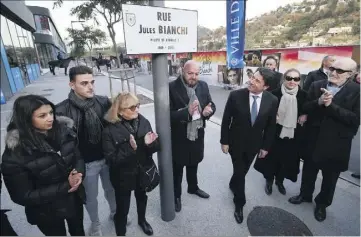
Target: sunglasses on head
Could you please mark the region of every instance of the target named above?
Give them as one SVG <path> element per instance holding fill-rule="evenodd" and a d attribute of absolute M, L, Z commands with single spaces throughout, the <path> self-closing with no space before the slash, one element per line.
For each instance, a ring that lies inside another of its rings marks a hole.
<path fill-rule="evenodd" d="M 129 109 L 133 112 L 138 108 L 140 107 L 140 103 L 139 102 L 138 104 L 131 106 L 125 109 Z"/>
<path fill-rule="evenodd" d="M 293 81 L 298 82 L 302 79 L 299 77 L 294 77 L 286 76 L 285 79 L 286 81 L 290 81 L 295 80 Z"/>
<path fill-rule="evenodd" d="M 329 69 L 331 72 L 336 71 L 337 74 L 342 74 L 346 72 L 352 72 L 349 70 L 345 70 L 333 67 L 330 67 Z"/>

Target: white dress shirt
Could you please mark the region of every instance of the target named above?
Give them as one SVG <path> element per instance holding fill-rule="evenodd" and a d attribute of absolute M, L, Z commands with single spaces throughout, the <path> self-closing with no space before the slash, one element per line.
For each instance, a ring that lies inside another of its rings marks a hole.
<path fill-rule="evenodd" d="M 250 113 L 252 110 L 252 105 L 254 100 L 253 96 L 258 96 L 256 103 L 257 101 L 257 115 L 259 112 L 260 106 L 263 93 L 262 91 L 261 93 L 257 95 L 250 92 L 249 93 L 249 99 Z"/>

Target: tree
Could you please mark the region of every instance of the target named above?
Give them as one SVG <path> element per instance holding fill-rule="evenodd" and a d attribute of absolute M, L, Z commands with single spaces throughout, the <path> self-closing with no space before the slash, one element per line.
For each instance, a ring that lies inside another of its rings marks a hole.
<path fill-rule="evenodd" d="M 85 49 L 84 45 L 78 42 L 78 43 L 73 44 L 72 51 L 71 49 L 70 55 L 74 57 L 78 58 L 85 55 Z"/>
<path fill-rule="evenodd" d="M 120 63 L 119 55 L 117 51 L 117 47 L 115 39 L 116 33 L 114 27 L 115 24 L 120 22 L 123 18 L 122 17 L 122 4 L 131 3 L 131 4 L 144 5 L 149 2 L 146 0 L 87 0 L 80 5 L 71 9 L 71 15 L 76 15 L 79 20 L 88 20 L 93 19 L 98 24 L 98 20 L 97 18 L 99 15 L 105 19 L 107 26 L 108 32 L 113 44 L 113 49 L 118 59 L 117 62 L 118 67 L 120 66 L 119 61 Z M 53 8 L 61 7 L 63 3 L 63 0 L 56 0 Z"/>
<path fill-rule="evenodd" d="M 68 33 L 71 41 L 68 45 L 73 46 L 77 44 L 80 45 L 85 46 L 89 49 L 90 55 L 92 55 L 92 52 L 93 46 L 102 44 L 106 39 L 106 33 L 99 29 L 93 29 L 93 27 L 87 26 L 83 26 L 83 30 L 78 30 L 70 28 L 67 28 Z"/>

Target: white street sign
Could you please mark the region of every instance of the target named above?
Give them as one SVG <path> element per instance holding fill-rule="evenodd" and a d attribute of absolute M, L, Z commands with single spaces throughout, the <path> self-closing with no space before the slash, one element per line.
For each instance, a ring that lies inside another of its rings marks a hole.
<path fill-rule="evenodd" d="M 146 6 L 132 5 L 122 4 L 123 14 L 123 20 L 125 39 L 127 54 L 169 53 L 192 52 L 197 52 L 197 37 L 198 15 L 198 11 Z"/>

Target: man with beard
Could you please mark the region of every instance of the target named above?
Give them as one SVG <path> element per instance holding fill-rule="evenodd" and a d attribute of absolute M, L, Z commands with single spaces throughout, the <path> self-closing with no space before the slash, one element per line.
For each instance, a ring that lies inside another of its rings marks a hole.
<path fill-rule="evenodd" d="M 328 78 L 329 69 L 335 60 L 335 57 L 332 55 L 328 55 L 323 58 L 321 67 L 317 70 L 309 72 L 309 73 L 306 78 L 304 84 L 302 88 L 303 90 L 308 91 L 308 90 L 313 82 L 321 80 L 327 80 Z"/>
<path fill-rule="evenodd" d="M 245 188 L 245 177 L 256 155 L 261 159 L 265 158 L 270 148 L 275 136 L 276 126 L 276 116 L 278 108 L 278 98 L 266 91 L 268 88 L 271 80 L 273 80 L 274 72 L 266 68 L 258 68 L 250 81 L 248 88 L 232 91 L 229 96 L 224 111 L 221 128 L 221 138 L 220 140 L 222 152 L 226 154 L 230 153 L 233 166 L 233 174 L 229 184 L 230 189 L 234 194 L 234 199 L 235 209 L 234 216 L 238 224 L 243 223 L 243 208 L 246 203 Z"/>
<path fill-rule="evenodd" d="M 199 80 L 200 66 L 194 61 L 190 60 L 185 63 L 182 74 L 174 81 L 169 84 L 170 107 L 171 119 L 172 146 L 173 164 L 174 187 L 175 197 L 175 208 L 176 212 L 180 212 L 182 207 L 181 200 L 181 189 L 184 165 L 186 168 L 187 174 L 186 174 L 188 186 L 188 193 L 197 195 L 202 198 L 209 198 L 209 195 L 198 187 L 197 174 L 198 164 L 203 160 L 204 150 L 204 130 L 207 120 L 215 113 L 216 109 L 215 105 L 212 100 L 207 83 Z"/>
<path fill-rule="evenodd" d="M 108 202 L 110 209 L 110 217 L 112 220 L 116 210 L 115 195 L 113 187 L 110 181 L 109 172 L 109 168 L 105 162 L 103 155 L 101 135 L 105 122 L 103 118 L 105 114 L 111 106 L 111 103 L 107 97 L 94 94 L 94 81 L 92 69 L 86 66 L 77 66 L 70 69 L 69 73 L 71 89 L 67 99 L 57 105 L 56 110 L 57 114 L 69 117 L 75 122 L 75 126 L 77 130 L 79 150 L 86 164 L 86 174 L 83 183 L 86 193 L 86 206 L 91 222 L 92 222 L 88 234 L 92 236 L 97 236 L 102 235 L 100 222 L 98 212 L 98 200 L 97 202 L 99 177 L 101 178 L 102 185 L 105 197 Z"/>
<path fill-rule="evenodd" d="M 322 184 L 320 192 L 315 198 L 316 206 L 314 212 L 314 216 L 317 221 L 321 222 L 326 219 L 326 208 L 332 204 L 338 178 L 341 172 L 348 170 L 352 140 L 358 130 L 360 123 L 360 86 L 351 79 L 356 69 L 356 62 L 349 58 L 343 58 L 335 61 L 330 68 L 329 79 L 315 82 L 311 84 L 308 94 L 307 101 L 304 105 L 304 112 L 308 114 L 306 126 L 306 135 L 307 145 L 304 157 L 300 194 L 289 199 L 289 202 L 293 204 L 300 204 L 303 202 L 312 202 L 312 198 L 315 187 L 315 184 L 319 170 L 322 170 Z"/>

